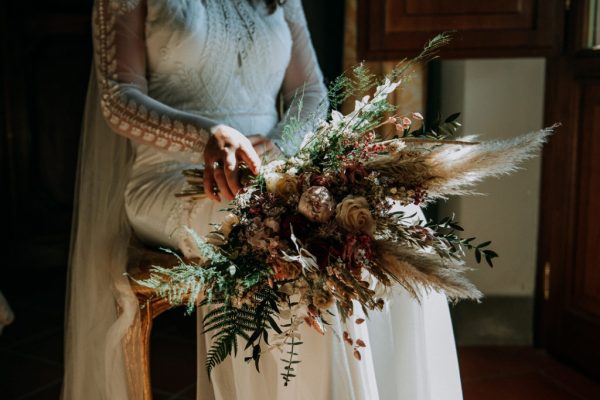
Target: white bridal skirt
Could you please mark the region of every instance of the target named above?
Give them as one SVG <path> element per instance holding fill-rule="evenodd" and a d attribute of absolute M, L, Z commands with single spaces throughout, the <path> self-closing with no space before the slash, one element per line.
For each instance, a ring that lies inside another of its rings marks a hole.
<path fill-rule="evenodd" d="M 210 346 L 210 335 L 198 334 L 198 400 L 450 400 L 462 399 L 462 395 L 456 350 L 447 300 L 444 294 L 435 292 L 425 293 L 420 304 L 401 288 L 395 288 L 382 311 L 372 311 L 365 323 L 358 325 L 350 321 L 343 325 L 339 317 L 329 317 L 332 324 L 324 336 L 303 325 L 300 330 L 302 343 L 298 348 L 300 362 L 296 368 L 296 376 L 286 388 L 282 378 L 284 353 L 274 350 L 261 356 L 260 373 L 255 370 L 254 363 L 245 363 L 243 351 L 237 357 L 229 358 L 215 368 L 209 381 L 204 364 L 207 350 Z M 173 196 L 185 183 L 180 171 L 191 165 L 175 161 L 147 146 L 139 145 L 126 194 L 126 209 L 130 224 L 138 237 L 149 244 L 179 248 L 186 254 L 193 254 L 193 248 L 181 226 L 187 225 L 203 236 L 210 230 L 210 223 L 218 223 L 224 214 L 225 203 L 217 204 L 207 199 L 190 203 Z M 345 329 L 353 339 L 361 338 L 367 345 L 361 350 L 362 360 L 355 360 L 351 348 L 339 338 Z M 355 307 L 356 313 L 353 319 L 361 317 L 360 307 Z M 198 310 L 198 323 L 202 324 L 202 310 Z"/>

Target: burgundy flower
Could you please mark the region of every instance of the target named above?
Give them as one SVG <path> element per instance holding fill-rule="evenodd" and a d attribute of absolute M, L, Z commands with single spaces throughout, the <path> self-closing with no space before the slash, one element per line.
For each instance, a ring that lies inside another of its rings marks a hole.
<path fill-rule="evenodd" d="M 356 235 L 351 234 L 346 236 L 346 240 L 344 245 L 344 249 L 342 255 L 342 259 L 350 264 L 353 264 L 355 258 L 356 250 L 361 249 L 365 251 L 365 256 L 370 259 L 373 257 L 373 252 L 371 244 L 373 239 L 368 235 L 364 234 L 360 234 Z"/>
<path fill-rule="evenodd" d="M 352 163 L 345 171 L 345 173 L 349 182 L 354 183 L 361 180 L 368 175 L 368 174 L 363 165 L 362 164 Z"/>
<path fill-rule="evenodd" d="M 291 236 L 291 230 L 293 229 L 295 236 L 301 240 L 305 239 L 309 236 L 309 232 L 310 222 L 303 216 L 299 214 L 285 214 L 281 216 L 280 229 L 280 237 L 290 240 Z"/>
<path fill-rule="evenodd" d="M 370 235 L 362 234 L 358 236 L 358 241 L 361 248 L 365 250 L 365 254 L 368 259 L 372 259 L 373 255 L 372 247 L 371 244 L 373 240 L 373 239 Z"/>
<path fill-rule="evenodd" d="M 249 214 L 251 215 L 255 215 L 255 216 L 260 214 L 261 213 L 261 209 L 258 207 L 253 207 L 249 209 Z"/>
<path fill-rule="evenodd" d="M 369 174 L 364 167 L 363 164 L 355 162 L 345 162 L 342 167 L 344 167 L 342 171 L 339 175 L 340 180 L 345 184 L 349 182 L 350 183 L 355 183 L 361 180 Z"/>
<path fill-rule="evenodd" d="M 346 237 L 346 241 L 344 247 L 342 258 L 345 261 L 352 261 L 355 249 L 356 249 L 357 239 L 356 235 L 351 234 Z"/>
<path fill-rule="evenodd" d="M 307 245 L 307 249 L 317 258 L 317 263 L 319 267 L 323 270 L 329 265 L 330 260 L 330 256 L 333 256 L 334 258 L 339 257 L 340 253 L 335 243 L 328 242 L 322 239 L 314 239 L 316 240 L 309 241 Z"/>
<path fill-rule="evenodd" d="M 330 178 L 324 175 L 313 174 L 310 178 L 310 182 L 311 186 L 322 186 L 327 187 L 331 182 Z"/>

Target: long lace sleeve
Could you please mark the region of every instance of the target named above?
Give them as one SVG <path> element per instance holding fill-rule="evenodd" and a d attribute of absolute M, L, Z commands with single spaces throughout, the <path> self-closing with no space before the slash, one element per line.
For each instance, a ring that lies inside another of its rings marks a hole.
<path fill-rule="evenodd" d="M 285 18 L 289 26 L 292 37 L 292 52 L 290 61 L 286 71 L 282 87 L 283 100 L 286 111 L 284 118 L 266 135 L 272 140 L 288 155 L 294 154 L 298 149 L 304 135 L 310 130 L 314 128 L 311 124 L 325 118 L 328 108 L 327 91 L 323 82 L 323 78 L 311 40 L 301 0 L 288 0 L 284 5 Z M 283 127 L 289 122 L 290 118 L 297 118 L 301 121 L 309 121 L 306 125 L 300 127 L 296 137 L 284 137 Z"/>
<path fill-rule="evenodd" d="M 189 160 L 196 162 L 201 160 L 204 147 L 209 137 L 209 129 L 217 123 L 208 119 L 172 108 L 152 98 L 147 93 L 145 37 L 144 39 L 146 6 L 144 0 L 95 0 L 93 15 L 94 54 L 103 115 L 110 126 L 114 131 L 140 143 L 148 144 L 167 151 L 181 153 Z"/>

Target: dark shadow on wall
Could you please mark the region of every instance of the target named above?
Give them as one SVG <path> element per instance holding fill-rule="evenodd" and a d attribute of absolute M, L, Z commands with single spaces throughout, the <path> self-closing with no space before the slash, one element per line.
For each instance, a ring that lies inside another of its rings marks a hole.
<path fill-rule="evenodd" d="M 303 0 L 304 9 L 311 34 L 314 47 L 327 84 L 341 74 L 343 57 L 344 28 L 345 0 Z"/>

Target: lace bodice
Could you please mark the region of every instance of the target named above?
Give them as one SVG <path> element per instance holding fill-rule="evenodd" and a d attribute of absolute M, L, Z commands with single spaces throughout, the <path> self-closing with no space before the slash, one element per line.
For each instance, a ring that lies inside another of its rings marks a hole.
<path fill-rule="evenodd" d="M 285 106 L 289 108 L 297 90 L 303 90 L 303 105 L 299 110 L 303 114 L 314 112 L 325 99 L 325 89 L 307 28 L 300 0 L 289 0 L 270 15 L 263 2 L 256 0 L 96 0 L 93 20 L 95 56 L 103 114 L 113 130 L 137 142 L 180 155 L 185 154 L 192 161 L 199 161 L 211 127 L 220 123 L 228 123 L 245 134 L 263 133 L 280 143 L 282 122 L 277 124 L 276 100 L 279 89 L 283 92 Z"/>

